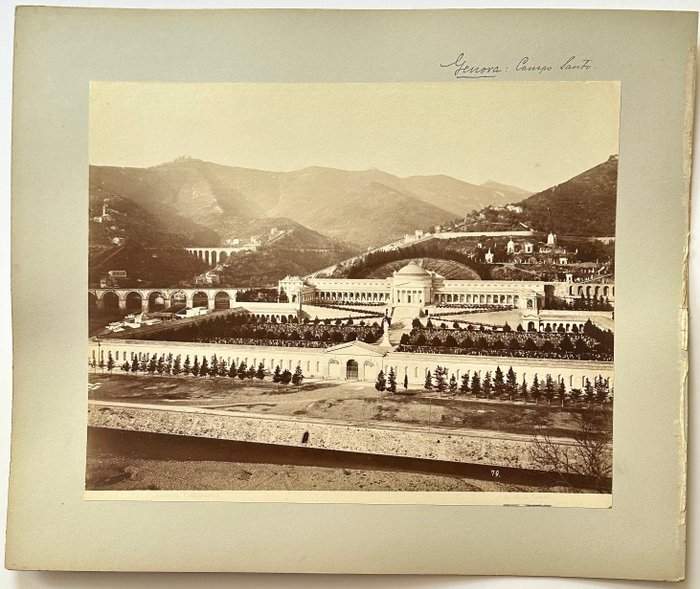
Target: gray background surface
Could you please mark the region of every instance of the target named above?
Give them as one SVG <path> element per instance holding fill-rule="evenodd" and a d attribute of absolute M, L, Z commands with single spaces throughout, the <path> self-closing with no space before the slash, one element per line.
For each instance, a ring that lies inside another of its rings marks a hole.
<path fill-rule="evenodd" d="M 158 583 L 166 583 L 170 586 L 176 587 L 197 586 L 212 587 L 217 586 L 222 581 L 218 576 L 210 575 L 199 577 L 192 575 L 183 575 L 179 576 L 169 575 L 158 578 L 152 575 L 145 578 L 134 575 L 109 575 L 93 576 L 66 573 L 60 574 L 35 574 L 31 573 L 17 574 L 7 573 L 7 584 L 13 583 L 17 587 L 48 586 L 58 587 L 91 586 L 120 586 L 127 583 L 135 583 L 140 586 L 166 586 Z M 571 580 L 565 581 L 560 579 L 548 581 L 537 580 L 477 579 L 444 578 L 432 579 L 427 578 L 397 579 L 387 578 L 347 577 L 345 578 L 334 578 L 332 582 L 336 585 L 347 586 L 361 585 L 370 587 L 399 586 L 407 587 L 440 586 L 490 587 L 505 586 L 512 582 L 510 586 L 527 587 L 583 587 L 606 586 L 625 586 L 625 582 L 610 583 L 598 581 L 587 582 Z M 323 577 L 286 577 L 239 575 L 235 577 L 226 576 L 223 580 L 228 584 L 236 583 L 242 586 L 288 586 L 292 587 L 316 584 L 325 586 L 331 582 L 331 578 Z M 2 67 L 3 79 L 6 83 L 3 87 L 3 91 L 7 92 L 6 84 L 9 79 L 9 52 L 7 47 L 8 43 L 4 43 Z M 3 405 L 2 422 L 5 427 L 4 432 L 9 431 L 9 395 L 5 395 L 0 401 Z M 5 363 L 9 356 L 9 335 L 3 333 L 3 338 L 0 343 L 0 355 Z M 667 9 L 698 9 L 693 3 L 666 3 L 662 6 Z M 3 137 L 9 138 L 9 110 L 5 108 L 3 112 L 2 124 Z M 7 284 L 6 279 L 9 266 L 7 260 L 3 257 L 2 264 L 2 278 L 4 282 L 0 285 L 6 290 Z M 415 554 L 401 555 L 414 560 L 426 552 L 420 544 L 415 543 Z M 9 362 L 0 370 L 5 380 L 1 384 L 8 384 L 0 390 L 8 391 L 10 387 L 7 376 L 9 371 Z M 570 530 L 573 537 L 568 540 L 572 543 L 570 556 L 573 558 L 578 551 L 575 547 L 578 530 Z M 4 190 L 2 204 L 4 212 L 8 212 L 9 207 L 6 197 L 9 190 Z M 9 323 L 9 313 L 6 306 L 3 310 L 4 315 L 1 319 L 8 319 L 8 321 L 0 321 L 4 328 Z M 177 546 L 170 546 L 166 543 L 159 548 L 164 551 L 172 550 L 176 552 Z M 9 29 L 10 14 L 8 11 L 7 18 L 3 18 L 2 24 L 5 29 Z M 9 155 L 4 150 L 3 170 L 7 169 Z M 601 547 L 606 552 L 610 552 L 606 545 L 607 539 L 600 537 Z M 641 3 L 635 3 L 635 7 L 654 7 L 652 3 Z M 697 245 L 693 243 L 692 255 L 694 260 L 697 256 Z M 169 2 L 167 6 L 188 6 L 183 3 Z M 506 532 L 510 535 L 518 534 L 522 530 L 512 529 Z M 385 553 L 386 558 L 392 558 L 391 547 L 388 547 Z M 478 542 L 478 529 L 473 529 L 474 542 Z M 1 231 L 2 238 L 6 240 L 10 230 Z M 540 556 L 544 559 L 549 560 L 553 557 L 545 552 Z M 4 187 L 8 187 L 7 175 L 3 173 Z M 615 425 L 619 427 L 620 410 L 618 406 L 618 412 Z M 577 6 L 571 3 L 557 3 L 558 6 Z M 84 287 L 78 285 L 74 288 L 82 294 Z M 659 253 L 651 251 L 649 253 L 654 263 L 654 256 Z M 3 223 L 7 223 L 9 213 L 3 216 Z M 67 101 L 65 109 L 72 108 L 71 102 Z M 689 573 L 692 579 L 693 570 L 691 557 L 691 567 Z M 83 541 L 90 540 L 101 540 L 98 538 L 84 538 Z M 2 35 L 3 41 L 8 41 L 8 35 Z M 618 450 L 619 438 L 616 438 L 616 453 Z M 86 541 L 85 552 L 89 551 L 90 547 Z M 210 3 L 211 6 L 222 6 L 222 4 Z M 674 244 L 669 242 L 668 247 L 672 249 Z M 664 497 L 657 497 L 660 502 L 664 501 Z M 652 560 L 655 555 L 650 552 L 649 556 Z M 636 541 L 635 537 L 630 537 L 629 541 Z M 7 149 L 8 141 L 2 146 Z M 68 440 L 72 443 L 77 443 L 77 440 Z M 663 471 L 665 465 L 658 465 Z M 10 100 L 5 100 L 3 104 L 8 104 Z M 643 243 L 638 243 L 638 247 L 643 247 Z M 694 471 L 691 465 L 691 478 Z M 37 538 L 37 542 L 41 542 L 42 538 Z M 511 3 L 512 6 L 523 5 Z M 606 2 L 605 5 L 616 6 Z M 545 523 L 541 530 L 547 528 Z M 691 548 L 689 555 L 693 556 Z M 691 449 L 691 463 L 693 454 Z M 654 211 L 645 211 L 650 214 Z M 5 251 L 10 248 L 1 248 Z M 692 530 L 690 533 L 692 543 Z M 124 54 L 129 54 L 127 49 Z M 466 547 L 467 552 L 471 547 Z M 139 530 L 133 530 L 136 534 Z M 693 514 L 691 509 L 691 518 Z"/>

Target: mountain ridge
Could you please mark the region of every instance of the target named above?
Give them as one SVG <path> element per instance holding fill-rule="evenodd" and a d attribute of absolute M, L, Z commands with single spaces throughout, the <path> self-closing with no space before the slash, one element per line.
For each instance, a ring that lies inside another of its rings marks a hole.
<path fill-rule="evenodd" d="M 212 247 L 255 239 L 260 245 L 257 252 L 231 257 L 221 277 L 228 283 L 271 284 L 285 275 L 287 267 L 300 276 L 337 263 L 357 253 L 396 241 L 417 228 L 432 231 L 435 226 L 466 230 L 502 230 L 529 226 L 536 230 L 575 236 L 614 235 L 617 173 L 617 156 L 611 156 L 607 161 L 536 194 L 491 180 L 477 186 L 445 175 L 419 175 L 402 178 L 377 169 L 351 171 L 312 165 L 292 172 L 275 172 L 223 165 L 194 159 L 181 159 L 148 168 L 90 166 L 90 232 L 91 281 L 96 280 L 100 260 L 109 259 L 111 266 L 119 261 L 134 279 L 148 281 L 157 276 L 169 281 L 188 280 L 203 269 L 183 249 L 190 246 Z M 139 251 L 156 251 L 158 247 L 169 250 L 162 255 L 139 256 Z M 106 202 L 109 219 L 95 221 Z M 108 256 L 117 246 L 127 248 L 116 259 Z"/>
<path fill-rule="evenodd" d="M 153 213 L 163 212 L 166 224 L 181 224 L 176 217 L 184 217 L 217 233 L 222 240 L 235 237 L 226 231 L 227 217 L 246 219 L 277 217 L 289 219 L 359 250 L 394 240 L 415 229 L 436 225 L 488 204 L 502 204 L 523 198 L 518 188 L 506 193 L 442 175 L 401 177 L 376 169 L 356 171 L 319 166 L 311 166 L 288 172 L 270 171 L 225 165 L 192 158 L 182 158 L 145 168 L 106 166 L 90 166 L 91 185 L 131 200 Z M 357 219 L 363 220 L 359 232 Z M 343 215 L 355 221 L 351 224 Z"/>

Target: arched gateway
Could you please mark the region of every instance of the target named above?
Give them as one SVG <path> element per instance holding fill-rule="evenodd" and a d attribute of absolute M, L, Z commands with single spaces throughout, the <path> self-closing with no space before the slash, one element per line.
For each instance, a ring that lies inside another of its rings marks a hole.
<path fill-rule="evenodd" d="M 353 359 L 347 361 L 346 368 L 346 380 L 358 380 L 359 376 L 359 371 L 358 362 Z"/>

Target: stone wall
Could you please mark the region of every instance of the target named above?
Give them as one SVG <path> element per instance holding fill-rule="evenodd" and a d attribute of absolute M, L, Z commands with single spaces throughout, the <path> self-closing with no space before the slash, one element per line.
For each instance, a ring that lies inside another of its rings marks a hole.
<path fill-rule="evenodd" d="M 313 421 L 281 416 L 253 415 L 186 407 L 175 408 L 112 402 L 90 401 L 88 409 L 88 426 L 175 435 L 181 435 L 309 448 L 467 463 L 534 470 L 543 470 L 541 466 L 533 463 L 530 456 L 532 440 L 529 436 L 483 431 L 461 431 L 452 429 L 418 428 L 391 423 L 378 426 L 358 425 L 320 420 Z M 560 439 L 562 445 L 572 447 L 572 440 Z"/>
<path fill-rule="evenodd" d="M 293 371 L 297 365 L 301 366 L 306 377 L 336 380 L 345 378 L 345 368 L 347 361 L 354 358 L 362 368 L 359 379 L 373 382 L 379 370 L 383 370 L 386 375 L 392 367 L 401 385 L 404 377 L 408 376 L 409 386 L 422 388 L 427 370 L 434 371 L 437 365 L 443 366 L 459 380 L 465 373 L 479 372 L 482 377 L 487 370 L 493 372 L 499 366 L 505 373 L 511 366 L 516 373 L 519 384 L 524 380 L 531 384 L 536 373 L 540 381 L 549 373 L 556 381 L 564 380 L 566 387 L 582 387 L 587 377 L 592 382 L 598 377 L 611 378 L 610 383 L 614 386 L 613 362 L 607 362 L 450 354 L 436 354 L 387 351 L 379 346 L 343 344 L 329 348 L 282 347 L 210 343 L 156 341 L 106 338 L 99 340 L 90 340 L 88 348 L 88 357 L 106 360 L 110 351 L 119 366 L 134 353 L 166 354 L 180 355 L 183 360 L 188 354 L 193 362 L 195 354 L 199 357 L 216 355 L 225 359 L 228 363 L 245 361 L 248 366 L 262 362 L 267 370 L 273 370 L 276 365 Z"/>

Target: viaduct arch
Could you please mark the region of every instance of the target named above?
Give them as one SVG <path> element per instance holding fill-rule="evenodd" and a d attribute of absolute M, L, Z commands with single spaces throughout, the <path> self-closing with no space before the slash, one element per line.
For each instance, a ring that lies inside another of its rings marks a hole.
<path fill-rule="evenodd" d="M 253 244 L 233 247 L 191 247 L 185 248 L 185 250 L 208 265 L 214 267 L 227 261 L 235 253 L 246 251 L 254 251 L 258 248 Z"/>
<path fill-rule="evenodd" d="M 135 312 L 156 312 L 174 306 L 183 305 L 189 307 L 201 306 L 210 309 L 230 309 L 236 301 L 237 293 L 246 289 L 218 288 L 151 288 L 147 289 L 139 288 L 132 289 L 124 288 L 105 289 L 101 288 L 88 289 L 88 296 L 89 308 L 93 309 L 116 310 L 123 310 Z"/>

